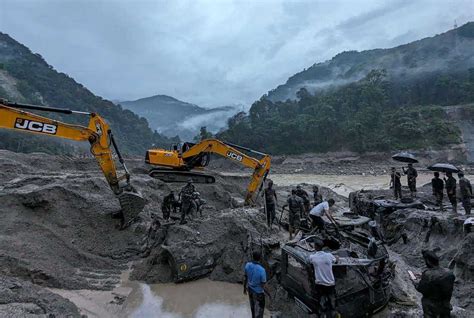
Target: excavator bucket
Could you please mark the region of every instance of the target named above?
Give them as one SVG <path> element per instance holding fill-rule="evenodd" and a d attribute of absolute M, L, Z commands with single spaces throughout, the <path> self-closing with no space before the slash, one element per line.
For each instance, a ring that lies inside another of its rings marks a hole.
<path fill-rule="evenodd" d="M 145 205 L 146 201 L 139 193 L 132 191 L 126 191 L 124 190 L 118 197 L 124 218 L 125 225 L 126 224 L 135 218 L 143 209 Z"/>

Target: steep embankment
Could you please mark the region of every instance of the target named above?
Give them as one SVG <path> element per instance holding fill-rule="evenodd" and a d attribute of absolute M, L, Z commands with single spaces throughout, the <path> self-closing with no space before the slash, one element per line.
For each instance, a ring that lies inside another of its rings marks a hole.
<path fill-rule="evenodd" d="M 0 32 L 0 97 L 18 102 L 46 105 L 56 107 L 98 113 L 104 117 L 109 123 L 120 144 L 122 151 L 126 153 L 141 154 L 152 144 L 163 145 L 170 143 L 168 139 L 151 130 L 146 120 L 137 116 L 133 113 L 95 95 L 86 88 L 64 73 L 59 73 L 38 54 L 32 53 L 28 48 L 14 40 L 6 34 Z M 44 151 L 52 153 L 71 152 L 71 146 L 59 146 L 55 140 L 1 130 L 0 135 L 0 148 L 26 152 L 39 151 Z M 46 115 L 68 122 L 81 123 L 88 119 L 81 116 L 50 114 Z"/>

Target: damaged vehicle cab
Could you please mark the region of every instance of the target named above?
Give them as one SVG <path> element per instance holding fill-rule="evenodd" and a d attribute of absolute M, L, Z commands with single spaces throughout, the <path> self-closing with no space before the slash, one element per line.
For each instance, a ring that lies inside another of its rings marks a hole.
<path fill-rule="evenodd" d="M 336 283 L 336 310 L 343 317 L 364 317 L 380 310 L 388 303 L 390 296 L 390 285 L 392 274 L 392 270 L 389 265 L 388 253 L 381 242 L 377 242 L 378 248 L 374 258 L 365 258 L 364 253 L 365 246 L 361 242 L 359 232 L 357 240 L 356 248 L 351 250 L 342 248 L 332 249 L 332 254 L 339 257 L 338 263 L 333 265 L 333 271 Z M 287 243 L 282 249 L 280 283 L 303 311 L 309 314 L 318 314 L 319 300 L 316 291 L 313 266 L 308 257 L 315 252 L 310 242 L 313 235 L 296 243 Z"/>

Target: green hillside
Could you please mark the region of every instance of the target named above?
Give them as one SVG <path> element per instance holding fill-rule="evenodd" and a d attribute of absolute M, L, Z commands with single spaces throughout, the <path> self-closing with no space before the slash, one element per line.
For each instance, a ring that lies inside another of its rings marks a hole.
<path fill-rule="evenodd" d="M 98 113 L 108 121 L 112 128 L 121 149 L 124 153 L 142 155 L 152 144 L 161 145 L 166 145 L 173 142 L 150 129 L 147 120 L 138 116 L 133 113 L 95 95 L 86 88 L 64 73 L 58 72 L 38 54 L 34 54 L 26 47 L 16 41 L 6 34 L 0 33 L 0 97 L 12 101 L 44 105 Z M 74 150 L 69 143 L 59 143 L 54 139 L 17 133 L 5 130 L 0 130 L 0 148 L 23 152 L 42 151 L 50 153 L 60 153 L 69 152 Z M 84 123 L 84 119 L 79 116 L 57 115 L 53 117 L 67 122 Z"/>

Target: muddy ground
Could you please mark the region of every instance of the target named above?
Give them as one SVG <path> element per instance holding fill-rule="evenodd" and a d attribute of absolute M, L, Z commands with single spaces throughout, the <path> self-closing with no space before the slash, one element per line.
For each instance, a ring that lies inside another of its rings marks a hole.
<path fill-rule="evenodd" d="M 131 278 L 148 282 L 167 282 L 172 280 L 172 269 L 169 265 L 169 255 L 181 255 L 177 262 L 182 262 L 214 280 L 241 282 L 242 266 L 252 249 L 264 247 L 269 256 L 276 251 L 278 243 L 286 240 L 287 232 L 277 228 L 267 229 L 262 209 L 240 207 L 248 178 L 216 175 L 217 183 L 209 185 L 197 185 L 198 190 L 207 201 L 202 216 L 184 225 L 162 223 L 160 206 L 163 196 L 172 189 L 178 191 L 181 184 L 167 184 L 149 177 L 146 168 L 140 161 L 134 160 L 129 163 L 133 183 L 148 202 L 139 219 L 130 227 L 124 230 L 118 230 L 119 221 L 110 216 L 119 209 L 118 202 L 108 187 L 94 159 L 81 159 L 40 154 L 19 154 L 0 150 L 0 211 L 2 218 L 0 225 L 0 287 L 3 291 L 0 300 L 0 316 L 39 316 L 51 314 L 61 317 L 67 314 L 73 317 L 80 317 L 80 311 L 71 301 L 51 291 L 64 290 L 111 290 L 120 284 L 122 272 L 131 270 Z M 444 265 L 450 257 L 457 257 L 456 268 L 457 274 L 469 278 L 473 268 L 468 259 L 472 253 L 472 242 L 463 237 L 456 222 L 447 219 L 446 227 L 453 230 L 448 232 L 456 243 L 443 258 Z M 417 295 L 411 288 L 404 270 L 400 270 L 394 288 L 396 296 L 390 308 L 391 312 L 410 312 L 419 309 Z M 396 242 L 392 251 L 402 264 L 421 271 L 418 240 L 414 239 L 406 246 Z M 414 233 L 414 238 L 424 231 L 425 213 L 408 211 L 405 227 Z M 294 312 L 294 303 L 286 297 L 285 292 L 273 281 L 274 292 L 281 301 L 276 311 L 287 313 Z M 465 308 L 472 311 L 472 297 L 462 297 L 472 287 L 457 290 L 455 303 L 459 313 Z M 347 199 L 325 188 L 322 193 L 326 198 L 335 197 L 340 210 L 348 208 Z M 279 206 L 283 205 L 290 187 L 278 187 Z M 430 244 L 438 243 L 444 248 L 443 234 L 432 233 Z M 158 220 L 160 225 L 149 229 L 153 219 Z M 202 263 L 207 264 L 202 268 L 196 268 Z"/>

